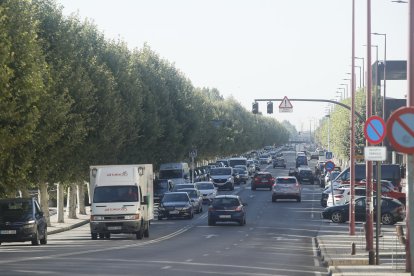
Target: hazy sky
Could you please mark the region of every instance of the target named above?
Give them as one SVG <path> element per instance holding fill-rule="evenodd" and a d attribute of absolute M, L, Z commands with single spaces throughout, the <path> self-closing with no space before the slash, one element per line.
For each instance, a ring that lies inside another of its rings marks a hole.
<path fill-rule="evenodd" d="M 310 98 L 333 99 L 340 95 L 335 91 L 342 91 L 340 83 L 347 83 L 346 78 L 350 78 L 351 66 L 351 0 L 167 0 L 56 0 L 64 6 L 64 13 L 68 15 L 74 12 L 93 21 L 107 38 L 120 38 L 128 43 L 131 49 L 141 48 L 145 42 L 162 57 L 171 62 L 190 79 L 195 87 L 215 87 L 226 97 L 231 95 L 250 111 L 253 99 L 266 98 Z M 400 4 L 387 0 L 372 0 L 372 32 L 387 33 L 387 60 L 407 60 L 408 22 L 408 4 Z M 281 114 L 277 108 L 280 102 L 274 102 L 275 113 L 271 116 L 281 121 L 285 119 L 294 124 L 298 130 L 306 130 L 326 114 L 327 103 L 305 103 L 293 102 L 293 113 Z M 366 0 L 356 0 L 356 56 L 366 57 L 366 9 Z M 387 97 L 403 98 L 407 90 L 405 81 L 387 81 Z M 372 45 L 378 45 L 379 61 L 384 58 L 384 36 L 372 36 Z M 266 103 L 260 103 L 259 110 L 265 113 Z M 355 69 L 357 76 L 356 82 L 359 87 L 359 68 Z M 374 46 L 372 60 L 376 60 L 376 51 Z M 362 60 L 356 60 L 356 65 L 361 65 Z"/>

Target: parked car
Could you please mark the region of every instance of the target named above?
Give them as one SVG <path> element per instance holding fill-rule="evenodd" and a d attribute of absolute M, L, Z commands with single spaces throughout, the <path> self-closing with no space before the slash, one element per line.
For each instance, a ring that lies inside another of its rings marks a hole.
<path fill-rule="evenodd" d="M 195 213 L 201 213 L 203 210 L 202 203 L 203 205 L 203 198 L 199 190 L 197 189 L 191 189 L 187 188 L 185 189 L 180 189 L 177 191 L 182 192 L 186 192 L 189 196 Z"/>
<path fill-rule="evenodd" d="M 216 197 L 217 193 L 217 189 L 212 182 L 198 182 L 196 183 L 195 183 L 203 198 L 203 202 L 206 202 L 211 203 L 214 198 Z"/>
<path fill-rule="evenodd" d="M 280 167 L 286 168 L 286 166 L 285 159 L 283 158 L 279 158 L 281 157 L 274 159 L 273 162 L 273 168 Z"/>
<path fill-rule="evenodd" d="M 381 202 L 381 222 L 386 225 L 392 225 L 396 223 L 405 219 L 405 208 L 403 204 L 399 201 L 395 199 L 386 197 L 382 197 Z M 343 223 L 349 220 L 349 203 L 345 204 L 325 208 L 322 212 L 322 218 L 331 220 L 332 222 L 339 223 Z M 366 221 L 366 197 L 362 197 L 355 200 L 355 221 Z M 377 208 L 376 203 L 376 198 L 374 198 L 374 217 L 376 216 L 376 212 Z"/>
<path fill-rule="evenodd" d="M 185 218 L 192 219 L 194 215 L 194 210 L 193 205 L 189 196 L 187 192 L 172 192 L 170 193 L 166 193 L 163 198 L 158 209 L 158 221 L 164 218 L 181 217 Z"/>
<path fill-rule="evenodd" d="M 271 173 L 267 172 L 258 172 L 260 173 L 256 173 L 253 178 L 251 184 L 251 188 L 252 190 L 256 190 L 258 188 L 266 188 L 270 190 L 272 190 L 272 187 L 275 182 L 275 178 L 273 177 Z"/>
<path fill-rule="evenodd" d="M 216 224 L 216 222 L 226 222 L 230 221 L 233 222 L 237 222 L 241 226 L 246 224 L 246 213 L 245 206 L 248 205 L 242 202 L 239 196 L 235 195 L 219 195 L 214 198 L 212 203 L 208 210 L 208 225 L 212 226 Z"/>
<path fill-rule="evenodd" d="M 298 203 L 299 202 L 301 201 L 301 186 L 299 182 L 297 181 L 296 177 L 291 176 L 288 176 L 284 177 L 276 177 L 275 183 L 272 188 L 272 202 L 276 202 L 278 198 L 279 199 L 296 199 Z"/>
<path fill-rule="evenodd" d="M 338 188 L 334 189 L 333 198 L 331 193 L 328 194 L 327 205 L 328 207 L 336 205 L 342 205 L 348 203 L 350 200 L 350 187 L 345 187 L 341 188 Z M 362 197 L 366 195 L 366 189 L 361 187 L 355 187 L 355 199 Z"/>
<path fill-rule="evenodd" d="M 10 199 L 0 199 L 0 244 L 4 242 L 20 242 L 31 241 L 32 245 L 47 244 L 47 221 L 38 203 L 35 198 L 12 198 Z"/>
<path fill-rule="evenodd" d="M 314 184 L 314 176 L 312 171 L 309 167 L 305 166 L 301 167 L 299 167 L 297 171 L 297 178 L 300 183 L 307 182 L 311 183 L 309 184 Z"/>

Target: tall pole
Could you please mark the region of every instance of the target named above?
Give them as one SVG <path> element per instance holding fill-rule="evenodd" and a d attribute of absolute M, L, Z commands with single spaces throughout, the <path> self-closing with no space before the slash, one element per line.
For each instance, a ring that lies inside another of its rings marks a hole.
<path fill-rule="evenodd" d="M 349 216 L 349 222 L 350 220 L 349 229 L 349 235 L 355 235 L 355 191 L 354 187 L 355 183 L 355 68 L 355 8 L 355 0 L 352 0 L 352 66 L 351 77 L 352 81 L 351 96 L 351 115 L 350 119 L 351 123 L 350 144 L 350 193 Z"/>
<path fill-rule="evenodd" d="M 375 253 L 373 249 L 373 213 L 372 190 L 372 161 L 366 161 L 366 226 L 366 249 L 369 255 L 369 264 L 374 264 L 375 258 Z M 367 0 L 367 61 L 367 80 L 366 103 L 366 118 L 372 117 L 372 77 L 371 54 L 371 0 Z M 369 141 L 366 141 L 366 146 L 370 146 Z"/>
<path fill-rule="evenodd" d="M 360 57 L 356 57 L 354 58 L 362 60 L 362 84 L 365 91 L 365 62 L 364 58 Z"/>
<path fill-rule="evenodd" d="M 406 179 L 407 183 L 406 187 L 407 191 L 407 198 L 406 202 L 407 206 L 407 214 L 406 218 L 407 228 L 407 241 L 406 248 L 408 244 L 409 245 L 406 249 L 406 271 L 411 271 L 411 275 L 413 275 L 411 268 L 412 264 L 414 264 L 414 254 L 410 254 L 414 251 L 414 239 L 411 238 L 414 237 L 414 219 L 411 217 L 414 213 L 414 193 L 413 187 L 414 179 L 414 158 L 413 154 L 407 154 L 406 175 Z M 409 51 L 408 55 L 407 70 L 408 89 L 407 98 L 407 107 L 414 107 L 414 0 L 409 0 L 409 43 L 408 47 Z"/>

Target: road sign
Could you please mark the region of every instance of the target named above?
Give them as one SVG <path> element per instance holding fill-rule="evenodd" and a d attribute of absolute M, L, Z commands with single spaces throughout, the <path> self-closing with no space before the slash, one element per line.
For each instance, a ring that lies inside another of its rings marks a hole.
<path fill-rule="evenodd" d="M 334 162 L 330 161 L 328 161 L 325 163 L 325 167 L 326 171 L 330 172 L 330 171 L 334 170 L 335 166 Z"/>
<path fill-rule="evenodd" d="M 389 134 L 388 137 L 390 142 L 395 149 L 400 152 L 410 154 L 414 154 L 414 107 L 402 107 L 393 112 L 387 122 L 387 130 Z"/>
<path fill-rule="evenodd" d="M 374 146 L 370 147 L 365 147 L 364 150 L 364 156 L 365 160 L 372 161 L 385 161 L 386 159 L 386 147 L 383 147 Z"/>
<path fill-rule="evenodd" d="M 293 111 L 293 107 L 291 103 L 287 97 L 288 96 L 285 96 L 279 106 L 279 112 L 285 113 L 287 112 L 291 112 Z"/>
<path fill-rule="evenodd" d="M 381 117 L 377 116 L 370 116 L 366 121 L 364 125 L 364 134 L 366 139 L 372 144 L 378 144 L 382 142 L 386 134 L 386 126 L 384 121 Z"/>
<path fill-rule="evenodd" d="M 325 158 L 328 159 L 328 160 L 333 158 L 333 153 L 331 152 L 326 152 L 325 154 Z"/>

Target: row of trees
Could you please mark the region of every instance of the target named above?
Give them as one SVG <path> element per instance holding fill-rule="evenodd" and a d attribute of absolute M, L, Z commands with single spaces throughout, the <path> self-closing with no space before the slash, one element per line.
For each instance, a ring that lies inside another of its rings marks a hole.
<path fill-rule="evenodd" d="M 197 148 L 200 159 L 208 160 L 218 156 L 225 156 L 272 144 L 286 143 L 289 136 L 288 131 L 276 120 L 262 116 L 255 116 L 244 108 L 233 98 L 224 99 L 216 89 L 194 87 L 188 78 L 169 62 L 161 58 L 147 44 L 140 49 L 130 50 L 124 41 L 107 40 L 90 21 L 82 21 L 76 16 L 64 17 L 61 8 L 54 0 L 0 0 L 0 196 L 15 195 L 16 190 L 40 189 L 47 206 L 47 191 L 52 183 L 83 183 L 88 177 L 89 164 L 153 163 L 155 167 L 162 162 L 186 160 L 190 149 Z"/>

